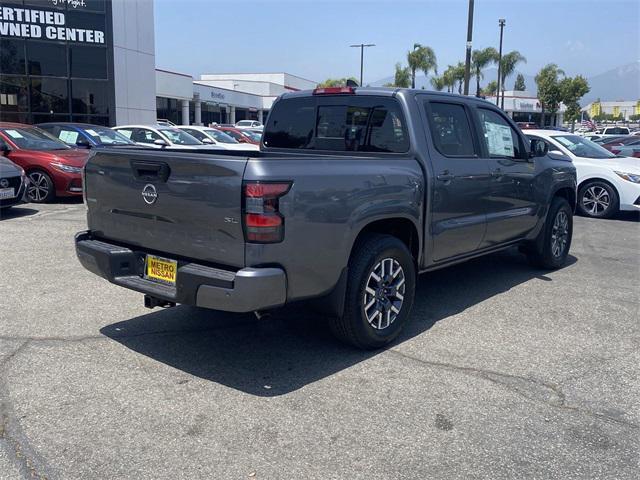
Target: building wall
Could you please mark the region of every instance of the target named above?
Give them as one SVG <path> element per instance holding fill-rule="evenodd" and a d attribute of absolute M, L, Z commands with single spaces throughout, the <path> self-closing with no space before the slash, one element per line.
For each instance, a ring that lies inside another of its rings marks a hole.
<path fill-rule="evenodd" d="M 154 31 L 154 9 L 153 0 L 112 0 L 114 68 L 115 92 L 115 124 L 154 123 L 156 118 L 155 36 Z"/>
<path fill-rule="evenodd" d="M 587 112 L 591 118 L 592 118 L 602 113 L 617 116 L 621 113 L 625 120 L 629 120 L 629 116 L 640 114 L 640 100 L 636 101 L 624 101 L 602 102 L 592 102 L 581 109 L 582 111 Z"/>

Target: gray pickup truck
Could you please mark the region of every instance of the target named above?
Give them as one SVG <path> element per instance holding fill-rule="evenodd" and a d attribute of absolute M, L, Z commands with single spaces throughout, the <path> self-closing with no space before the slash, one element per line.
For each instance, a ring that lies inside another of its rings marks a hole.
<path fill-rule="evenodd" d="M 234 152 L 98 151 L 90 159 L 85 170 L 85 196 L 89 230 L 76 234 L 76 254 L 84 267 L 115 284 L 144 293 L 146 306 L 172 306 L 179 303 L 232 312 L 260 312 L 298 301 L 314 299 L 326 311 L 336 336 L 360 348 L 378 348 L 395 339 L 410 317 L 418 274 L 518 245 L 538 267 L 557 268 L 564 266 L 571 243 L 573 214 L 576 198 L 576 174 L 572 163 L 547 154 L 545 143 L 527 140 L 505 113 L 481 99 L 418 90 L 338 87 L 283 94 L 274 104 L 266 124 L 260 152 L 249 156 Z"/>

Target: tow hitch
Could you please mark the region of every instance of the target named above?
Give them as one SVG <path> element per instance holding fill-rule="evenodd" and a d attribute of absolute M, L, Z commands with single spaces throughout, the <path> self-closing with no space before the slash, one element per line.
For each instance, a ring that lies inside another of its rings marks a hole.
<path fill-rule="evenodd" d="M 176 303 L 156 298 L 148 295 L 144 295 L 144 306 L 147 308 L 152 309 L 156 307 L 166 308 L 175 307 Z"/>

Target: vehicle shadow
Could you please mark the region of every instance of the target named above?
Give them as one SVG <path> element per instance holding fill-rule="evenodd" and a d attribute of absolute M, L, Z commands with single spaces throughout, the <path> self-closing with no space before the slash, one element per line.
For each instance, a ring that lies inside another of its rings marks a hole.
<path fill-rule="evenodd" d="M 0 210 L 0 221 L 5 220 L 19 218 L 33 215 L 39 213 L 39 210 L 23 206 L 14 206 L 10 208 L 5 210 Z"/>
<path fill-rule="evenodd" d="M 383 351 L 360 351 L 337 342 L 330 334 L 323 317 L 315 314 L 304 303 L 280 309 L 268 319 L 257 320 L 253 314 L 238 315 L 183 306 L 155 312 L 106 326 L 100 330 L 102 334 L 141 354 L 192 375 L 254 395 L 267 397 L 286 394 L 354 365 Z M 518 252 L 510 250 L 446 269 L 420 276 L 411 323 L 396 343 L 401 343 L 427 331 L 436 323 L 533 278 L 540 278 L 550 281 L 544 271 L 533 269 Z M 569 265 L 577 261 L 576 257 L 569 256 Z"/>

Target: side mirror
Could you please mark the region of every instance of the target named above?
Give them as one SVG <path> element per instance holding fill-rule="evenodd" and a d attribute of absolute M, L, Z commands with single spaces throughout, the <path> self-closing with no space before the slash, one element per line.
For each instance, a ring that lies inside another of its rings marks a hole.
<path fill-rule="evenodd" d="M 0 155 L 5 156 L 12 151 L 11 147 L 8 145 L 4 143 L 0 144 Z"/>
<path fill-rule="evenodd" d="M 92 147 L 91 143 L 87 140 L 83 138 L 79 138 L 76 142 L 76 146 L 79 148 L 83 148 L 88 149 L 92 148 Z"/>
<path fill-rule="evenodd" d="M 545 156 L 548 152 L 548 147 L 545 141 L 534 139 L 531 140 L 530 157 L 541 157 Z"/>
<path fill-rule="evenodd" d="M 214 144 L 213 140 L 209 138 L 206 138 L 206 137 L 201 140 L 203 144 Z"/>
<path fill-rule="evenodd" d="M 570 157 L 565 154 L 559 150 L 555 149 L 548 152 L 548 156 L 554 160 L 571 161 Z"/>
<path fill-rule="evenodd" d="M 159 146 L 164 147 L 169 145 L 167 141 L 163 139 L 158 139 L 154 140 L 153 144 Z"/>

